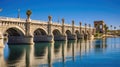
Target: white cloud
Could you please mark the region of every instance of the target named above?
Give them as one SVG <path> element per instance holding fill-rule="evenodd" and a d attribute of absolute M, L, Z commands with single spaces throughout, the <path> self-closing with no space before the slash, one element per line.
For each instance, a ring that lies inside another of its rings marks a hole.
<path fill-rule="evenodd" d="M 2 10 L 2 8 L 0 8 L 0 13 Z"/>

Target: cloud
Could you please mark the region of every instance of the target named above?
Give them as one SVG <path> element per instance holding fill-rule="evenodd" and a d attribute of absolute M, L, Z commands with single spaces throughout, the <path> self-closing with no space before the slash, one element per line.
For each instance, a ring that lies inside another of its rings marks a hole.
<path fill-rule="evenodd" d="M 2 8 L 0 8 L 0 13 L 2 10 Z"/>

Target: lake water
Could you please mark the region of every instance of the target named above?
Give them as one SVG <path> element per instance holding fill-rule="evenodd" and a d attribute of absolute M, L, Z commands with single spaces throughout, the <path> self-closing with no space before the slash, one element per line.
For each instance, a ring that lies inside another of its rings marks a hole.
<path fill-rule="evenodd" d="M 5 44 L 5 46 L 4 48 L 0 48 L 0 67 L 120 67 L 120 38 L 108 38 L 106 39 L 85 40 L 80 40 L 62 41 L 56 41 L 53 43 L 37 43 L 34 45 L 22 45 L 24 44 L 16 45 L 11 45 Z"/>

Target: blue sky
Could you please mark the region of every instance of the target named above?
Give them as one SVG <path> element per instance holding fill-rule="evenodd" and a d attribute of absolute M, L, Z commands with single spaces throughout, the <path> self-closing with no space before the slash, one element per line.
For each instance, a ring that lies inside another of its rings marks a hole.
<path fill-rule="evenodd" d="M 120 0 L 0 0 L 0 8 L 4 9 L 0 12 L 0 16 L 13 17 L 17 17 L 18 9 L 19 7 L 20 11 L 20 17 L 22 18 L 26 18 L 26 13 L 25 15 L 26 10 L 31 9 L 29 10 L 33 10 L 32 11 L 31 19 L 38 20 L 43 20 L 47 21 L 48 19 L 48 15 L 52 15 L 53 19 L 53 21 L 58 21 L 58 17 L 60 19 L 65 18 L 66 23 L 69 24 L 67 23 L 71 24 L 71 21 L 74 20 L 75 20 L 75 24 L 78 25 L 80 21 L 84 24 L 84 23 L 91 24 L 92 24 L 93 27 L 93 24 L 94 20 L 104 20 L 104 21 L 108 26 L 112 25 L 118 27 L 119 27 L 120 23 Z"/>

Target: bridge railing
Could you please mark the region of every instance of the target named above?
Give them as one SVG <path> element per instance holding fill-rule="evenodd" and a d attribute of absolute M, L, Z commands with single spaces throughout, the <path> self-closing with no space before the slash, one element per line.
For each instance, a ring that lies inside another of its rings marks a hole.
<path fill-rule="evenodd" d="M 48 21 L 44 21 L 36 20 L 31 20 L 32 23 L 38 23 L 47 24 Z"/>
<path fill-rule="evenodd" d="M 0 16 L 0 20 L 9 21 L 13 21 L 26 22 L 26 19 L 16 18 L 4 17 Z M 44 21 L 36 20 L 31 20 L 32 23 L 35 23 L 42 24 L 40 23 L 44 24 L 48 24 L 48 21 Z M 52 22 L 53 25 L 57 25 L 61 26 L 62 24 L 58 22 Z M 69 24 L 65 24 L 63 25 L 71 27 L 73 25 Z M 89 27 L 87 26 L 86 29 L 87 28 L 95 29 L 93 27 Z M 85 28 L 85 27 L 86 26 L 80 26 L 83 28 Z M 75 27 L 80 27 L 76 25 L 75 25 Z"/>
<path fill-rule="evenodd" d="M 51 23 L 54 25 L 61 25 L 61 23 L 55 22 Z"/>
<path fill-rule="evenodd" d="M 0 20 L 14 21 L 25 21 L 25 19 L 17 18 L 3 17 L 1 15 Z"/>

